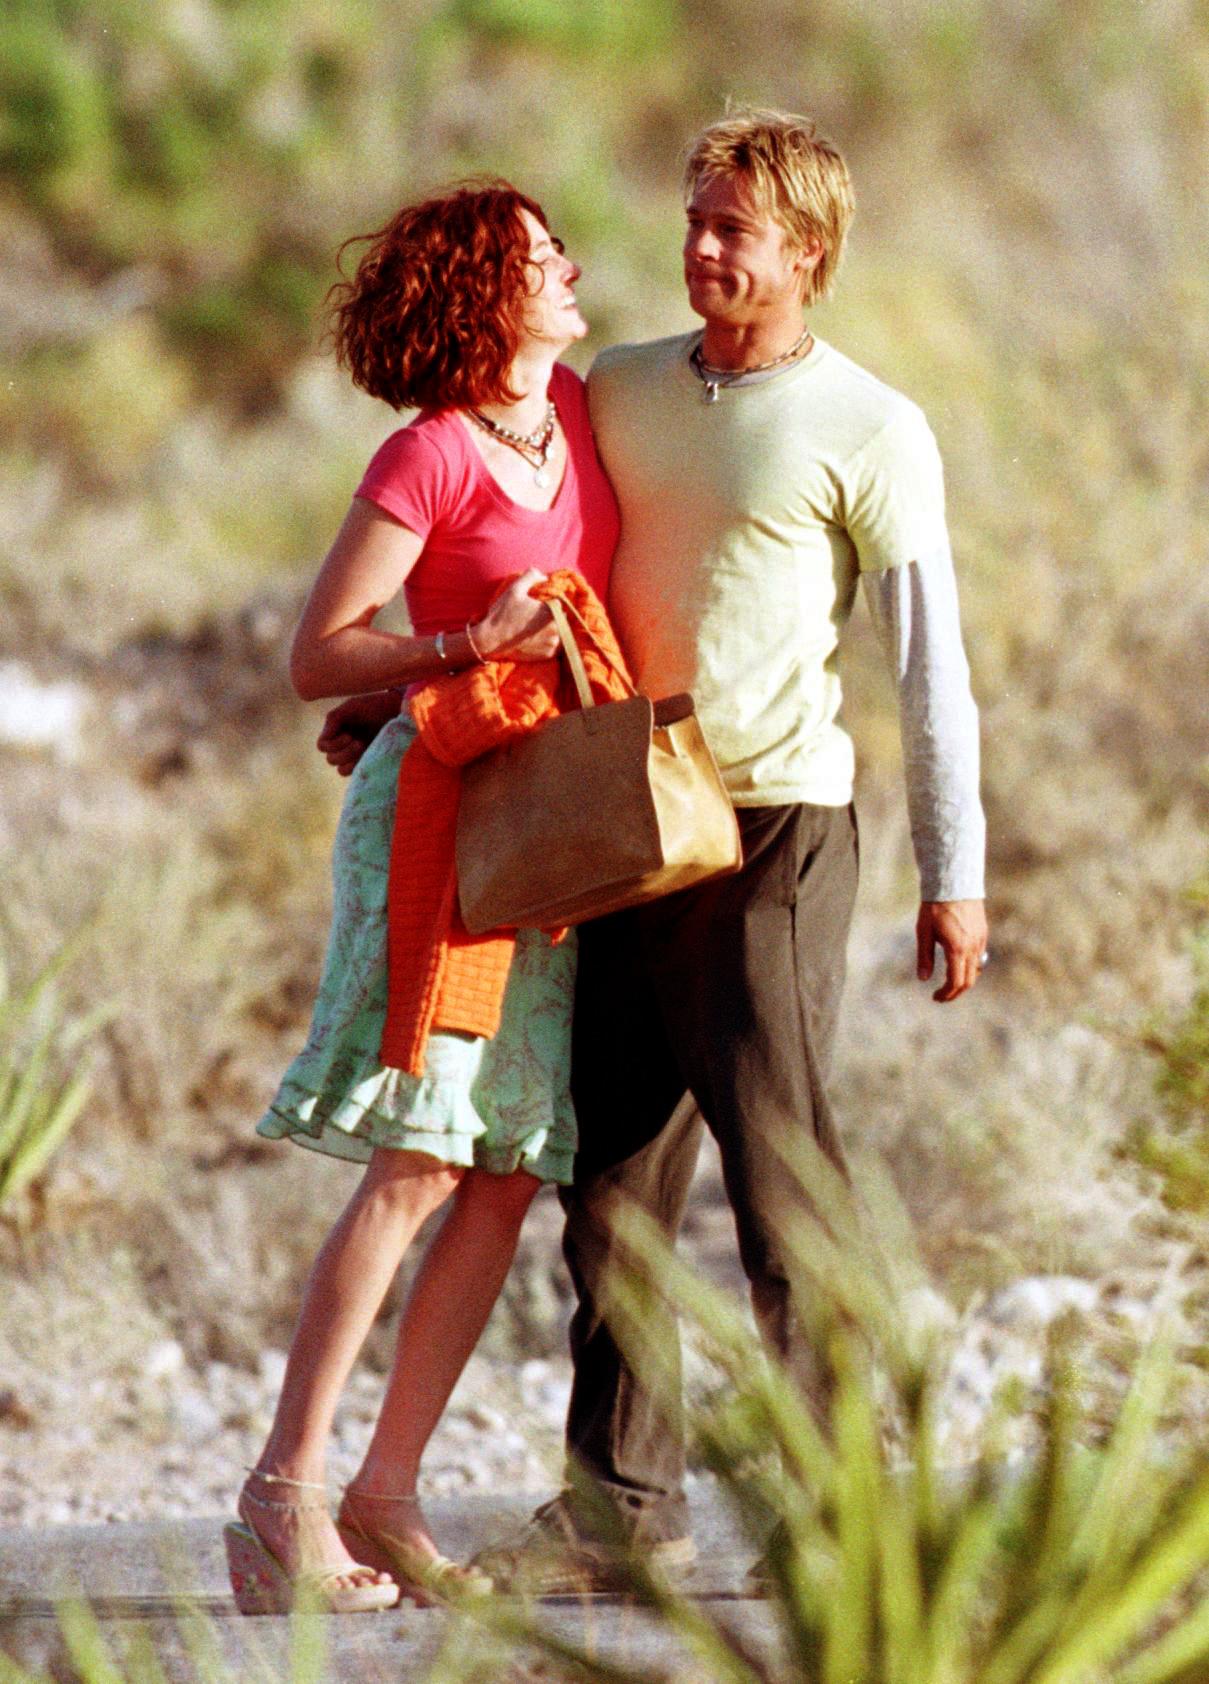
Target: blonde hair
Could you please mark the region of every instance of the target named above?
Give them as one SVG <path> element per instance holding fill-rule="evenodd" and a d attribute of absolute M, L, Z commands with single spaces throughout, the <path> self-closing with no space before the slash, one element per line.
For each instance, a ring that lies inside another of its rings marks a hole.
<path fill-rule="evenodd" d="M 848 169 L 837 148 L 816 133 L 815 124 L 809 118 L 768 109 L 740 106 L 703 130 L 690 145 L 683 178 L 685 201 L 689 201 L 702 179 L 714 176 L 740 176 L 749 184 L 759 208 L 779 222 L 793 244 L 803 249 L 817 241 L 822 250 L 818 263 L 804 275 L 804 302 L 808 304 L 827 295 L 839 265 L 855 205 Z"/>

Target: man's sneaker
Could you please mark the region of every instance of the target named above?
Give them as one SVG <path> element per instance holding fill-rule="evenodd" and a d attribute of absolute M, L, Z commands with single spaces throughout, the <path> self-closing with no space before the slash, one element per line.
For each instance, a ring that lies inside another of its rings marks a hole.
<path fill-rule="evenodd" d="M 541 1505 L 519 1535 L 478 1552 L 472 1564 L 491 1576 L 497 1593 L 534 1597 L 618 1593 L 635 1589 L 633 1565 L 635 1558 L 671 1577 L 688 1569 L 696 1559 L 697 1547 L 690 1536 L 623 1543 L 585 1537 L 577 1528 L 565 1492 Z"/>

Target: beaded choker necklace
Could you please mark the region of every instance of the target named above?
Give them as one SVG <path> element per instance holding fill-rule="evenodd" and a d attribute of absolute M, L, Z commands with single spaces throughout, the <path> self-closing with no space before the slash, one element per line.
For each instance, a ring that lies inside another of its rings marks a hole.
<path fill-rule="evenodd" d="M 740 369 L 719 369 L 704 361 L 700 340 L 689 354 L 690 365 L 704 387 L 703 398 L 706 403 L 717 402 L 720 389 L 731 386 L 749 376 L 772 371 L 798 358 L 811 342 L 811 333 L 808 327 L 793 345 L 778 357 L 754 366 Z"/>
<path fill-rule="evenodd" d="M 471 408 L 468 412 L 475 423 L 488 434 L 515 451 L 534 469 L 534 481 L 540 487 L 546 487 L 550 482 L 546 467 L 554 435 L 556 411 L 553 401 L 548 401 L 542 423 L 528 435 L 516 432 L 496 422 L 478 410 Z"/>

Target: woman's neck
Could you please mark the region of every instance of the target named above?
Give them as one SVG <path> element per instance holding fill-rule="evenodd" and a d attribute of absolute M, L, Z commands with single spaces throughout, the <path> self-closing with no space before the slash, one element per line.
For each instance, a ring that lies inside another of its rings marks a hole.
<path fill-rule="evenodd" d="M 479 406 L 483 414 L 517 432 L 530 433 L 540 426 L 545 414 L 553 367 L 557 360 L 557 352 L 528 350 L 517 355 L 509 371 L 507 383 L 519 395 L 514 403 L 492 402 Z"/>

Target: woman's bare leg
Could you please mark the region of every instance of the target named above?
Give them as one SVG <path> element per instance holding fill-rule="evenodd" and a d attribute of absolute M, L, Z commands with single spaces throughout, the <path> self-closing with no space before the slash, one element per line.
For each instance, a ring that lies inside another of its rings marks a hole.
<path fill-rule="evenodd" d="M 307 1283 L 270 1435 L 256 1467 L 293 1481 L 323 1482 L 326 1446 L 339 1396 L 406 1250 L 424 1220 L 452 1194 L 466 1172 L 419 1153 L 376 1148 L 361 1183 L 320 1250 Z M 289 1573 L 321 1563 L 352 1562 L 327 1514 L 318 1509 L 295 1513 L 248 1504 L 246 1517 Z M 249 1495 L 278 1502 L 316 1494 L 300 1493 L 252 1475 L 246 1488 Z M 379 1576 L 357 1567 L 357 1581 Z"/>
<path fill-rule="evenodd" d="M 395 1358 L 378 1422 L 363 1463 L 352 1484 L 356 1490 L 380 1495 L 414 1493 L 423 1451 L 494 1307 L 514 1256 L 524 1216 L 542 1182 L 525 1170 L 498 1176 L 478 1169 L 468 1171 L 454 1196 L 451 1207 L 416 1276 L 400 1324 Z M 418 1507 L 379 1503 L 356 1505 L 355 1493 L 350 1505 L 366 1528 L 386 1532 L 434 1555 L 438 1553 Z"/>

